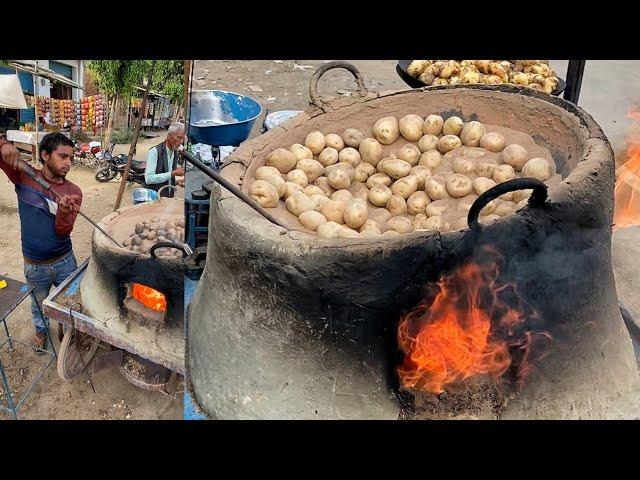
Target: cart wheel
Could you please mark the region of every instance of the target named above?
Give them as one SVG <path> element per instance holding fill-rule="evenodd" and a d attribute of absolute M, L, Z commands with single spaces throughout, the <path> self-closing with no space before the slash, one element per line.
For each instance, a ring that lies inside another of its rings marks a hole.
<path fill-rule="evenodd" d="M 99 341 L 88 335 L 71 328 L 66 328 L 58 353 L 57 370 L 59 377 L 63 380 L 70 382 L 84 371 L 84 366 L 89 364 L 95 355 L 100 343 Z M 79 346 L 82 353 L 81 359 L 78 348 Z"/>

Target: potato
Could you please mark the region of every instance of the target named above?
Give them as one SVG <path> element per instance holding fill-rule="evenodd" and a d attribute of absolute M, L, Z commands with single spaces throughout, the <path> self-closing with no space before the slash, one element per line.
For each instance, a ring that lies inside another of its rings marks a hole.
<path fill-rule="evenodd" d="M 509 79 L 510 83 L 512 83 L 516 85 L 527 86 L 529 85 L 529 77 L 526 73 L 518 72 L 513 72 L 509 75 Z"/>
<path fill-rule="evenodd" d="M 407 212 L 411 215 L 424 214 L 427 206 L 431 201 L 428 196 L 424 191 L 416 191 L 410 195 L 406 202 L 407 206 Z"/>
<path fill-rule="evenodd" d="M 320 207 L 331 200 L 323 194 L 314 194 L 309 197 L 314 201 L 314 211 L 320 211 Z"/>
<path fill-rule="evenodd" d="M 384 208 L 375 208 L 370 211 L 369 216 L 370 219 L 377 222 L 379 226 L 384 225 L 392 216 L 390 212 Z"/>
<path fill-rule="evenodd" d="M 526 162 L 528 158 L 528 154 L 525 148 L 517 144 L 510 144 L 502 150 L 501 155 L 501 161 L 504 163 L 513 167 L 515 171 L 521 171 Z"/>
<path fill-rule="evenodd" d="M 334 189 L 329 185 L 328 180 L 326 177 L 322 176 L 316 179 L 312 184 L 318 187 L 323 191 L 325 195 L 330 196 L 334 191 Z"/>
<path fill-rule="evenodd" d="M 272 184 L 276 189 L 278 193 L 279 198 L 281 198 L 285 195 L 286 191 L 286 184 L 285 180 L 283 180 L 281 176 L 272 175 L 268 175 L 263 178 L 263 180 L 268 182 Z"/>
<path fill-rule="evenodd" d="M 340 135 L 334 133 L 330 133 L 325 136 L 325 145 L 338 151 L 338 152 L 342 150 L 345 145 L 343 140 Z"/>
<path fill-rule="evenodd" d="M 304 146 L 308 147 L 314 155 L 318 155 L 324 149 L 326 145 L 325 136 L 321 132 L 317 131 L 313 131 L 306 135 Z"/>
<path fill-rule="evenodd" d="M 413 77 L 418 78 L 424 71 L 429 64 L 428 60 L 413 60 L 407 68 L 407 73 Z"/>
<path fill-rule="evenodd" d="M 313 159 L 313 152 L 308 148 L 303 145 L 295 143 L 288 149 L 295 157 L 297 161 L 304 159 Z"/>
<path fill-rule="evenodd" d="M 496 221 L 501 219 L 501 217 L 497 215 L 493 214 L 488 214 L 490 215 L 480 216 L 478 219 L 479 223 L 486 225 L 494 223 Z"/>
<path fill-rule="evenodd" d="M 522 172 L 525 177 L 532 177 L 542 181 L 548 180 L 552 175 L 552 169 L 550 163 L 545 159 L 540 157 L 536 157 L 527 161 L 527 162 L 522 169 Z"/>
<path fill-rule="evenodd" d="M 397 159 L 390 159 L 385 161 L 383 168 L 384 172 L 392 178 L 394 179 L 398 179 L 408 176 L 411 170 L 412 165 L 407 162 L 403 160 Z"/>
<path fill-rule="evenodd" d="M 505 140 L 504 136 L 496 132 L 490 132 L 484 134 L 480 140 L 480 147 L 485 148 L 491 152 L 500 152 L 504 150 Z"/>
<path fill-rule="evenodd" d="M 463 120 L 459 117 L 453 116 L 444 121 L 442 129 L 442 134 L 445 136 L 449 135 L 453 135 L 458 136 L 462 132 L 464 124 Z"/>
<path fill-rule="evenodd" d="M 430 72 L 425 71 L 419 76 L 419 80 L 426 85 L 432 85 L 436 78 L 434 74 Z"/>
<path fill-rule="evenodd" d="M 327 220 L 335 222 L 339 224 L 344 224 L 344 212 L 346 208 L 346 204 L 343 202 L 332 200 L 330 200 L 321 206 L 319 212 L 324 215 Z"/>
<path fill-rule="evenodd" d="M 324 195 L 325 193 L 321 188 L 315 185 L 308 185 L 303 189 L 304 193 L 308 196 L 317 195 Z"/>
<path fill-rule="evenodd" d="M 497 183 L 501 183 L 511 179 L 515 178 L 516 176 L 513 166 L 506 164 L 508 165 L 499 165 L 494 168 L 492 179 Z"/>
<path fill-rule="evenodd" d="M 516 210 L 516 205 L 514 202 L 508 201 L 510 202 L 504 202 L 499 205 L 496 209 L 494 213 L 499 216 L 502 217 L 509 215 L 515 212 Z"/>
<path fill-rule="evenodd" d="M 472 181 L 473 189 L 477 195 L 481 195 L 483 193 L 496 185 L 496 183 L 491 179 L 483 177 L 478 177 Z"/>
<path fill-rule="evenodd" d="M 475 173 L 475 163 L 472 161 L 462 157 L 457 157 L 453 159 L 452 165 L 452 169 L 454 173 L 462 174 L 467 175 Z"/>
<path fill-rule="evenodd" d="M 383 145 L 389 145 L 395 142 L 400 135 L 398 119 L 394 116 L 386 116 L 377 120 L 373 126 L 373 135 L 378 142 Z"/>
<path fill-rule="evenodd" d="M 549 94 L 553 93 L 556 89 L 559 83 L 557 78 L 553 77 L 548 77 L 550 78 L 545 78 L 543 86 L 543 90 L 547 93 Z"/>
<path fill-rule="evenodd" d="M 369 217 L 359 229 L 360 233 L 362 233 L 367 230 L 377 230 L 379 235 L 380 231 L 380 225 L 377 221 L 370 218 Z"/>
<path fill-rule="evenodd" d="M 340 201 L 346 204 L 347 203 L 352 199 L 354 198 L 354 196 L 350 191 L 345 189 L 335 191 L 330 198 L 331 200 Z"/>
<path fill-rule="evenodd" d="M 282 176 L 280 172 L 277 168 L 268 166 L 264 166 L 257 168 L 255 176 L 256 176 L 256 180 L 264 180 L 264 177 L 271 175 L 279 176 L 280 177 Z M 153 223 L 158 223 L 157 221 Z"/>
<path fill-rule="evenodd" d="M 339 238 L 339 233 L 343 227 L 341 225 L 335 222 L 331 221 L 326 221 L 328 222 L 322 224 L 318 227 L 317 232 L 319 238 L 328 239 L 334 239 Z"/>
<path fill-rule="evenodd" d="M 430 150 L 423 153 L 420 158 L 418 164 L 420 166 L 424 166 L 430 169 L 432 174 L 438 169 L 442 161 L 442 154 L 437 150 Z"/>
<path fill-rule="evenodd" d="M 480 81 L 481 75 L 478 71 L 469 69 L 462 74 L 461 81 L 461 83 L 466 84 L 472 84 L 479 83 Z"/>
<path fill-rule="evenodd" d="M 446 187 L 448 192 L 452 197 L 457 198 L 463 197 L 470 194 L 472 192 L 473 188 L 471 179 L 464 175 L 460 174 L 454 174 L 447 178 L 446 183 Z"/>
<path fill-rule="evenodd" d="M 387 202 L 392 195 L 392 190 L 383 184 L 375 184 L 370 190 L 368 194 L 368 198 L 369 202 L 376 206 L 381 207 L 385 206 Z"/>
<path fill-rule="evenodd" d="M 265 162 L 267 166 L 275 167 L 279 172 L 285 174 L 287 173 L 296 167 L 296 163 L 298 162 L 293 154 L 289 151 L 283 148 L 278 148 L 269 154 L 266 158 Z"/>
<path fill-rule="evenodd" d="M 338 168 L 332 170 L 327 174 L 327 178 L 330 186 L 336 189 L 349 189 L 351 182 L 347 173 L 342 169 Z"/>
<path fill-rule="evenodd" d="M 318 227 L 328 221 L 326 219 L 320 212 L 308 210 L 300 214 L 299 219 L 300 223 L 306 228 L 313 231 L 317 231 Z"/>
<path fill-rule="evenodd" d="M 409 175 L 405 177 L 398 180 L 392 184 L 391 188 L 393 195 L 399 195 L 406 199 L 417 190 L 419 182 L 418 177 L 413 175 Z"/>
<path fill-rule="evenodd" d="M 348 177 L 351 182 L 353 182 L 355 178 L 355 168 L 346 162 L 338 162 L 337 164 L 331 165 L 325 168 L 325 176 L 328 177 L 331 172 L 335 170 L 342 170 Z"/>
<path fill-rule="evenodd" d="M 362 162 L 355 167 L 355 178 L 354 176 L 355 181 L 364 183 L 367 182 L 370 177 L 376 173 L 376 169 L 370 163 Z"/>
<path fill-rule="evenodd" d="M 420 230 L 433 231 L 437 231 L 444 232 L 449 230 L 449 226 L 447 222 L 445 222 L 443 218 L 439 216 L 432 216 L 427 219 L 422 221 L 420 226 Z"/>
<path fill-rule="evenodd" d="M 296 216 L 298 216 L 302 213 L 306 211 L 314 210 L 315 202 L 308 196 L 304 193 L 297 192 L 285 200 L 285 206 L 289 212 Z"/>
<path fill-rule="evenodd" d="M 356 149 L 351 147 L 347 147 L 340 151 L 338 157 L 338 161 L 348 163 L 354 167 L 354 168 L 358 166 L 362 161 L 360 153 Z"/>
<path fill-rule="evenodd" d="M 317 178 L 323 175 L 325 167 L 319 162 L 315 160 L 309 159 L 304 159 L 299 161 L 298 162 L 296 168 L 302 170 L 306 175 L 309 183 L 313 183 Z"/>
<path fill-rule="evenodd" d="M 415 217 L 412 223 L 412 227 L 414 231 L 426 230 L 425 226 L 424 226 L 428 218 L 425 214 L 421 213 L 420 213 L 415 216 Z"/>
<path fill-rule="evenodd" d="M 508 192 L 504 194 L 497 197 L 504 201 L 513 201 L 513 192 Z"/>
<path fill-rule="evenodd" d="M 442 117 L 438 115 L 430 115 L 426 117 L 426 118 L 423 124 L 423 134 L 426 135 L 428 134 L 436 136 L 440 135 L 442 131 L 443 127 L 444 121 Z"/>
<path fill-rule="evenodd" d="M 526 199 L 523 199 L 516 204 L 516 211 L 518 211 L 527 206 L 528 204 L 529 199 L 528 198 L 524 198 Z"/>
<path fill-rule="evenodd" d="M 363 237 L 367 237 L 381 235 L 382 233 L 378 227 L 371 227 L 373 228 L 368 228 L 364 230 L 361 230 L 361 232 L 360 236 Z"/>
<path fill-rule="evenodd" d="M 376 173 L 367 179 L 366 185 L 370 190 L 376 185 L 383 185 L 389 187 L 394 181 L 387 174 L 383 173 Z"/>
<path fill-rule="evenodd" d="M 442 216 L 451 208 L 449 200 L 438 200 L 428 204 L 425 209 L 425 213 L 427 217 Z"/>
<path fill-rule="evenodd" d="M 412 144 L 406 144 L 398 151 L 397 156 L 398 159 L 406 161 L 408 163 L 412 166 L 418 165 L 418 161 L 421 154 L 419 148 Z"/>
<path fill-rule="evenodd" d="M 475 121 L 471 121 L 464 125 L 460 134 L 460 139 L 463 145 L 473 147 L 477 147 L 479 144 L 481 139 L 486 133 L 486 127 L 480 122 Z"/>
<path fill-rule="evenodd" d="M 251 186 L 249 190 L 249 195 L 261 206 L 265 208 L 274 208 L 278 206 L 279 194 L 275 186 L 264 180 L 256 180 Z"/>
<path fill-rule="evenodd" d="M 381 235 L 386 236 L 400 236 L 401 234 L 394 230 L 387 230 Z"/>
<path fill-rule="evenodd" d="M 421 137 L 418 142 L 418 148 L 422 154 L 427 151 L 436 149 L 438 141 L 438 137 L 430 134 L 426 134 Z"/>
<path fill-rule="evenodd" d="M 385 230 L 391 230 L 395 231 L 399 233 L 410 233 L 413 229 L 412 223 L 407 217 L 401 216 L 396 216 L 387 221 L 385 226 Z"/>
<path fill-rule="evenodd" d="M 318 160 L 324 167 L 335 164 L 339 161 L 339 153 L 336 149 L 331 147 L 326 147 L 328 148 L 324 148 L 318 156 Z"/>
<path fill-rule="evenodd" d="M 424 166 L 418 165 L 411 168 L 410 175 L 416 176 L 418 180 L 418 190 L 423 190 L 426 179 L 430 177 L 431 173 L 430 169 Z"/>
<path fill-rule="evenodd" d="M 465 197 L 460 200 L 457 201 L 457 208 L 461 211 L 466 213 L 464 214 L 468 213 L 471 207 L 475 201 L 478 197 L 478 195 L 468 195 L 470 196 Z"/>
<path fill-rule="evenodd" d="M 406 200 L 402 196 L 397 194 L 393 194 L 386 203 L 385 208 L 390 212 L 392 216 L 403 215 L 407 213 L 407 207 Z"/>
<path fill-rule="evenodd" d="M 409 141 L 414 142 L 419 140 L 423 134 L 422 130 L 424 121 L 420 116 L 414 114 L 410 114 L 403 117 L 399 120 L 399 129 L 400 133 L 405 139 Z"/>
<path fill-rule="evenodd" d="M 287 173 L 287 182 L 292 183 L 298 184 L 302 187 L 308 186 L 308 180 L 306 175 L 304 171 L 299 169 L 294 169 Z"/>
<path fill-rule="evenodd" d="M 425 182 L 425 190 L 431 200 L 439 200 L 448 197 L 447 190 L 443 184 L 436 180 L 432 178 L 428 178 Z"/>
<path fill-rule="evenodd" d="M 452 231 L 460 230 L 468 228 L 467 217 L 463 216 L 464 217 L 460 217 L 452 223 L 451 228 Z"/>
<path fill-rule="evenodd" d="M 494 169 L 496 165 L 490 163 L 484 162 L 478 162 L 475 166 L 475 171 L 477 176 L 481 177 L 492 178 Z"/>
<path fill-rule="evenodd" d="M 460 147 L 462 144 L 460 138 L 454 135 L 445 135 L 439 139 L 438 143 L 437 148 L 441 153 L 446 153 Z"/>
<path fill-rule="evenodd" d="M 360 234 L 356 231 L 348 227 L 344 226 L 342 226 L 342 227 L 339 231 L 339 238 L 359 238 Z"/>
<path fill-rule="evenodd" d="M 359 152 L 361 156 L 362 161 L 369 163 L 375 167 L 382 157 L 382 147 L 380 143 L 374 138 L 364 138 L 360 144 L 359 148 Z"/>
<path fill-rule="evenodd" d="M 513 192 L 513 201 L 517 203 L 521 202 L 521 201 L 529 198 L 533 192 L 533 190 L 531 189 L 526 189 L 524 190 L 518 190 Z"/>
<path fill-rule="evenodd" d="M 359 198 L 353 198 L 347 202 L 344 212 L 344 221 L 346 225 L 352 228 L 358 228 L 362 226 L 368 218 L 367 202 Z"/>
<path fill-rule="evenodd" d="M 344 139 L 344 144 L 350 147 L 357 149 L 361 143 L 364 138 L 364 134 L 360 130 L 349 128 L 344 131 L 342 135 L 343 141 Z"/>
<path fill-rule="evenodd" d="M 486 204 L 480 211 L 480 215 L 483 216 L 489 215 L 494 213 L 497 208 L 500 204 L 500 200 L 496 199 L 494 199 Z"/>
<path fill-rule="evenodd" d="M 378 163 L 375 168 L 378 173 L 384 173 L 384 163 L 388 160 L 394 160 L 398 158 L 394 157 L 387 157 L 382 159 L 378 162 Z"/>

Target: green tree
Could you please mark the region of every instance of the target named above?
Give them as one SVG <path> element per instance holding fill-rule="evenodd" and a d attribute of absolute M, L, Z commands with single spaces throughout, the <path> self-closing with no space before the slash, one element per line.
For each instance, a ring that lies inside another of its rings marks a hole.
<path fill-rule="evenodd" d="M 183 102 L 184 96 L 184 60 L 162 60 L 154 63 L 154 72 L 152 90 L 168 97 L 174 106 L 174 120 L 179 110 L 179 105 Z"/>

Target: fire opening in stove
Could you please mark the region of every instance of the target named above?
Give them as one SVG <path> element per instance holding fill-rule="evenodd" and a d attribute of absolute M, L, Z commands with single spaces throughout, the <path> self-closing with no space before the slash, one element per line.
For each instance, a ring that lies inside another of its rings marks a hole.
<path fill-rule="evenodd" d="M 448 386 L 481 375 L 486 375 L 498 379 L 510 370 L 521 387 L 525 378 L 533 369 L 534 362 L 540 360 L 548 353 L 551 336 L 547 331 L 533 331 L 529 325 L 537 318 L 537 314 L 518 293 L 515 285 L 498 282 L 500 254 L 485 246 L 475 262 L 468 262 L 449 274 L 442 276 L 436 285 L 428 285 L 426 298 L 414 309 L 402 317 L 398 331 L 398 343 L 405 357 L 398 371 L 401 383 L 404 388 L 437 394 L 443 393 Z"/>
<path fill-rule="evenodd" d="M 165 295 L 158 291 L 150 287 L 137 283 L 133 283 L 131 290 L 131 297 L 137 300 L 146 307 L 158 312 L 166 312 L 167 304 Z"/>
<path fill-rule="evenodd" d="M 160 330 L 165 326 L 168 307 L 166 295 L 146 285 L 135 283 L 126 284 L 126 294 L 123 301 L 124 313 L 132 320 L 140 325 L 147 326 Z"/>

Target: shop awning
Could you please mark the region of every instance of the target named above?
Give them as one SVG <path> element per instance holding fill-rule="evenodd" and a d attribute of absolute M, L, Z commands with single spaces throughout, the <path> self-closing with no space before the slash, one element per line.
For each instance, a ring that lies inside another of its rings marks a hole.
<path fill-rule="evenodd" d="M 10 65 L 18 70 L 30 73 L 40 77 L 45 78 L 53 82 L 64 84 L 77 89 L 84 90 L 84 87 L 73 81 L 47 68 L 36 66 L 34 61 L 14 61 L 9 62 Z"/>
<path fill-rule="evenodd" d="M 22 89 L 18 76 L 19 75 L 0 75 L 0 107 L 11 109 L 26 109 L 28 108 Z"/>

